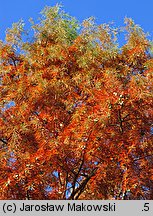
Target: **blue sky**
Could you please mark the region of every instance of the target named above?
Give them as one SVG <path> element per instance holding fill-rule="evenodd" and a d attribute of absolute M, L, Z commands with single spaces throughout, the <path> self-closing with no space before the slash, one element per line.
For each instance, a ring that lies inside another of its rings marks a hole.
<path fill-rule="evenodd" d="M 114 21 L 117 26 L 120 26 L 124 24 L 123 21 L 125 16 L 133 18 L 135 22 L 143 28 L 145 32 L 149 32 L 151 35 L 151 39 L 153 39 L 153 0 L 94 0 L 63 0 L 59 1 L 55 0 L 0 0 L 0 39 L 4 40 L 5 32 L 6 28 L 11 27 L 12 23 L 18 21 L 21 17 L 25 21 L 27 29 L 29 26 L 28 21 L 31 16 L 35 21 L 38 17 L 40 12 L 44 7 L 46 5 L 50 6 L 54 6 L 56 3 L 60 3 L 64 6 L 64 10 L 71 15 L 76 17 L 80 21 L 87 18 L 91 16 L 95 16 L 98 24 L 108 22 Z"/>

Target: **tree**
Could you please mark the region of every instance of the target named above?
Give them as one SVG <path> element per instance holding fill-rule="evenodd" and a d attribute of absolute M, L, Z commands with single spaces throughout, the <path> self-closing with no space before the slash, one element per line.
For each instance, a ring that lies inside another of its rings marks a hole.
<path fill-rule="evenodd" d="M 40 23 L 35 24 L 32 20 L 33 38 L 25 40 L 25 32 L 22 21 L 13 25 L 12 29 L 8 29 L 6 36 L 6 42 L 0 42 L 0 125 L 1 129 L 0 136 L 0 199 L 153 199 L 153 144 L 152 140 L 153 98 L 152 90 L 153 82 L 153 58 L 151 53 L 152 45 L 141 28 L 130 19 L 125 18 L 126 43 L 120 48 L 118 44 L 117 35 L 121 31 L 108 24 L 96 25 L 92 17 L 80 24 L 72 17 L 68 15 L 58 6 L 52 7 L 45 7 Z"/>

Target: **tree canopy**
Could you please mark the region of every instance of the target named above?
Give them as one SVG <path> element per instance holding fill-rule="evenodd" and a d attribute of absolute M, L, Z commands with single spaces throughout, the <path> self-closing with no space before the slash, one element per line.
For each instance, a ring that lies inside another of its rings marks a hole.
<path fill-rule="evenodd" d="M 25 32 L 23 20 L 13 24 L 12 28 L 6 31 L 6 40 L 0 42 L 0 199 L 153 199 L 153 116 L 153 62 L 152 43 L 142 29 L 129 18 L 125 18 L 125 27 L 117 28 L 112 24 L 104 24 L 98 25 L 92 17 L 80 23 L 74 18 L 66 14 L 58 5 L 54 7 L 46 7 L 43 11 L 38 24 L 31 20 L 32 33 Z M 119 46 L 118 34 L 125 34 L 126 39 L 124 45 Z"/>

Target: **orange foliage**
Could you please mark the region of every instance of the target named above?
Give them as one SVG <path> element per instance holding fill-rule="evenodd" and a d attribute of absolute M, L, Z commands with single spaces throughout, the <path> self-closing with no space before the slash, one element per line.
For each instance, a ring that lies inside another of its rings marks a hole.
<path fill-rule="evenodd" d="M 46 8 L 43 22 L 33 27 L 37 30 L 34 42 L 26 42 L 21 39 L 14 42 L 13 29 L 7 33 L 8 43 L 1 42 L 0 47 L 0 166 L 0 199 L 153 199 L 153 144 L 152 140 L 153 98 L 152 90 L 153 82 L 153 59 L 149 52 L 150 46 L 143 32 L 137 29 L 137 26 L 126 20 L 126 29 L 128 33 L 128 41 L 122 48 L 118 48 L 112 36 L 117 33 L 108 25 L 97 26 L 90 21 L 86 21 L 82 31 L 78 33 L 78 23 L 72 18 L 68 18 L 54 8 Z M 17 45 L 22 54 L 16 52 Z"/>

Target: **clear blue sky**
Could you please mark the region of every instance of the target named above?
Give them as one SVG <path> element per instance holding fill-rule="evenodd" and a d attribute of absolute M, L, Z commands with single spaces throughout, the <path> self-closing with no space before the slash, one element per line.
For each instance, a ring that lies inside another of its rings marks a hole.
<path fill-rule="evenodd" d="M 5 32 L 6 28 L 11 27 L 12 23 L 17 21 L 21 18 L 27 23 L 29 18 L 32 17 L 35 21 L 38 17 L 40 12 L 44 7 L 46 5 L 50 6 L 54 6 L 56 3 L 60 3 L 64 6 L 64 10 L 71 15 L 76 17 L 80 21 L 87 18 L 91 16 L 95 16 L 98 24 L 108 22 L 114 21 L 117 26 L 123 25 L 123 21 L 125 16 L 130 17 L 138 24 L 143 28 L 145 32 L 149 32 L 151 35 L 153 40 L 153 0 L 94 0 L 63 0 L 59 1 L 55 0 L 0 0 L 0 39 L 4 39 Z M 28 29 L 29 25 L 27 24 L 26 26 Z"/>

